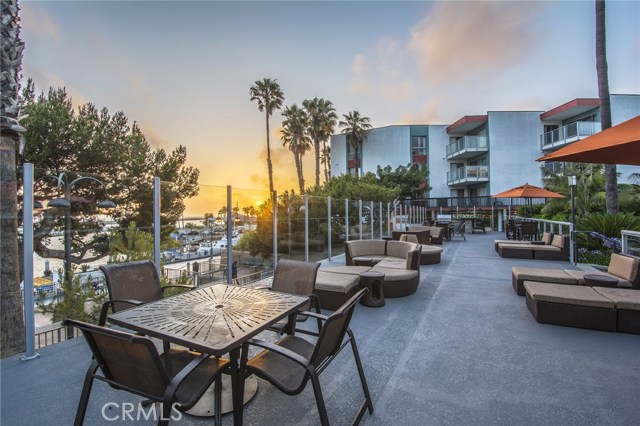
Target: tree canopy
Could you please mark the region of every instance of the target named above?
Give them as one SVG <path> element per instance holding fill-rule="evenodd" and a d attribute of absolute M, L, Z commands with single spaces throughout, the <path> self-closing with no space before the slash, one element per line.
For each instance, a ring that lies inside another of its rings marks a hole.
<path fill-rule="evenodd" d="M 123 229 L 135 222 L 140 227 L 150 227 L 153 223 L 153 176 L 161 177 L 161 223 L 163 235 L 168 235 L 185 209 L 184 200 L 197 194 L 199 170 L 186 166 L 187 150 L 183 145 L 168 153 L 161 149 L 152 149 L 145 136 L 135 122 L 131 124 L 123 112 L 109 113 L 107 108 L 98 109 L 93 103 L 87 103 L 75 109 L 65 88 L 50 88 L 47 94 L 36 95 L 33 83 L 29 81 L 23 92 L 27 144 L 22 161 L 34 163 L 35 171 L 35 198 L 41 200 L 50 199 L 58 195 L 57 181 L 46 177 L 56 177 L 64 172 L 69 182 L 80 177 L 93 177 L 103 182 L 103 186 L 90 179 L 84 180 L 71 188 L 73 229 L 99 226 L 94 221 L 98 202 L 107 198 L 115 202 L 117 207 L 110 213 Z M 61 213 L 48 209 L 35 232 L 35 246 L 38 253 L 47 257 L 63 258 L 62 250 L 50 250 L 46 244 L 46 238 L 55 227 L 61 227 L 62 221 Z M 88 253 L 103 256 L 107 247 L 104 235 L 100 242 L 97 236 L 90 243 L 76 236 L 72 244 L 73 263 L 77 263 Z"/>

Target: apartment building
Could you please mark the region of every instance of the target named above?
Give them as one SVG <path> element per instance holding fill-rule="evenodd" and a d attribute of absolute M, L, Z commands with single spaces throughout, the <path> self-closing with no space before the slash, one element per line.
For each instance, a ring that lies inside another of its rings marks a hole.
<path fill-rule="evenodd" d="M 350 173 L 376 172 L 377 166 L 397 166 L 411 163 L 428 165 L 430 190 L 424 197 L 470 197 L 494 194 L 526 182 L 541 186 L 545 167 L 557 171 L 562 171 L 563 163 L 541 163 L 534 161 L 543 155 L 600 131 L 599 99 L 576 99 L 545 111 L 490 111 L 483 115 L 467 115 L 450 125 L 396 125 L 371 129 L 365 142 L 356 154 L 343 133 L 331 136 L 331 175 Z M 616 125 L 640 114 L 640 95 L 611 95 L 612 124 Z M 640 167 L 628 166 L 618 166 L 621 182 L 627 182 L 630 173 L 640 173 Z"/>

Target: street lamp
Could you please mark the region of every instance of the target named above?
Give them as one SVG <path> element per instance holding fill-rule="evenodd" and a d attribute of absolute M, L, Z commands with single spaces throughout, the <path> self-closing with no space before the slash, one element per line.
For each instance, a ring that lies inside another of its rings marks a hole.
<path fill-rule="evenodd" d="M 65 209 L 65 223 L 64 244 L 65 256 L 64 269 L 65 279 L 69 284 L 72 271 L 71 262 L 71 189 L 79 182 L 85 180 L 91 180 L 96 182 L 103 186 L 108 197 L 107 189 L 103 182 L 96 178 L 87 176 L 87 177 L 81 176 L 70 181 L 65 173 L 61 173 L 57 176 L 49 175 L 43 176 L 57 180 L 57 186 L 64 191 L 64 196 L 48 201 L 48 207 Z M 110 200 L 106 199 L 98 203 L 98 208 L 103 209 L 112 209 L 116 207 L 115 203 Z"/>
<path fill-rule="evenodd" d="M 577 184 L 577 179 L 575 175 L 571 175 L 573 176 L 568 176 L 568 183 L 570 187 L 571 209 L 571 223 L 572 225 L 571 236 L 572 260 L 575 265 L 576 263 L 576 258 L 577 254 L 575 248 L 575 214 L 574 195 L 574 191 Z"/>

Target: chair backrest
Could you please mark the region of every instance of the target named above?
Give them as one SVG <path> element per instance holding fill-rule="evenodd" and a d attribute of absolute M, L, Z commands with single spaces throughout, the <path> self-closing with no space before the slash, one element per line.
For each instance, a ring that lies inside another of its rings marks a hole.
<path fill-rule="evenodd" d="M 116 388 L 120 385 L 133 392 L 147 396 L 153 396 L 160 399 L 164 396 L 165 391 L 170 380 L 164 368 L 155 345 L 150 339 L 121 331 L 69 319 L 65 319 L 64 324 L 68 326 L 74 326 L 81 330 L 106 380 Z"/>
<path fill-rule="evenodd" d="M 455 232 L 461 234 L 465 233 L 466 227 L 465 221 L 463 220 L 462 220 L 454 224 L 455 230 Z"/>
<path fill-rule="evenodd" d="M 414 234 L 402 234 L 400 237 L 399 241 L 409 242 L 418 244 L 419 243 L 418 236 Z"/>
<path fill-rule="evenodd" d="M 537 234 L 538 228 L 538 223 L 536 222 L 523 222 L 521 225 L 521 231 L 523 235 L 533 236 L 533 235 Z"/>
<path fill-rule="evenodd" d="M 115 264 L 99 266 L 105 276 L 107 288 L 109 293 L 110 300 L 133 300 L 145 303 L 156 301 L 162 299 L 163 295 L 158 274 L 153 262 L 148 260 Z M 112 308 L 114 313 L 121 310 L 131 308 L 132 304 L 120 303 L 114 303 Z"/>
<path fill-rule="evenodd" d="M 608 269 L 609 273 L 630 282 L 635 288 L 638 275 L 638 271 L 640 268 L 640 259 L 632 256 L 620 254 L 612 253 Z"/>
<path fill-rule="evenodd" d="M 318 263 L 287 259 L 281 259 L 276 266 L 273 280 L 271 288 L 275 291 L 305 296 L 313 294 L 316 281 L 317 273 L 320 264 Z"/>
<path fill-rule="evenodd" d="M 347 331 L 356 305 L 358 301 L 368 290 L 365 288 L 359 291 L 339 308 L 325 321 L 321 330 L 313 353 L 311 357 L 311 361 L 316 368 L 329 357 L 335 355 L 339 351 L 345 335 Z"/>

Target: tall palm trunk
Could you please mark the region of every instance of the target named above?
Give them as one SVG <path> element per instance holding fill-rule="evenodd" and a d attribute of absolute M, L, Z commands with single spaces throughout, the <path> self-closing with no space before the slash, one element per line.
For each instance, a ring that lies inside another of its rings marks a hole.
<path fill-rule="evenodd" d="M 601 127 L 602 131 L 612 126 L 609 86 L 608 81 L 608 69 L 606 53 L 606 35 L 605 0 L 596 0 L 595 4 L 596 24 L 596 62 L 598 85 L 598 91 L 600 103 Z M 608 213 L 619 213 L 618 199 L 617 170 L 616 164 L 605 165 L 605 190 L 606 208 Z"/>
<path fill-rule="evenodd" d="M 315 186 L 318 187 L 320 186 L 320 142 L 321 141 L 316 138 L 314 138 L 315 160 Z"/>
<path fill-rule="evenodd" d="M 1 0 L 1 16 L 2 24 L 0 37 L 1 47 L 0 61 L 2 70 L 1 90 L 0 135 L 0 322 L 1 326 L 0 349 L 0 357 L 6 357 L 24 351 L 25 338 L 22 300 L 19 282 L 20 274 L 17 223 L 18 210 L 17 199 L 16 150 L 20 138 L 17 123 L 19 105 L 18 100 L 20 74 L 22 63 L 22 52 L 24 45 L 19 36 L 20 30 L 18 14 L 19 9 L 16 0 Z"/>
<path fill-rule="evenodd" d="M 273 180 L 273 173 L 270 148 L 269 124 L 269 109 L 267 106 L 265 117 L 266 115 L 266 121 L 267 143 L 267 163 L 268 167 L 269 185 L 269 194 L 273 194 L 274 189 Z"/>

